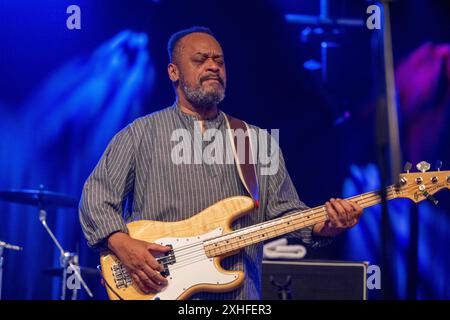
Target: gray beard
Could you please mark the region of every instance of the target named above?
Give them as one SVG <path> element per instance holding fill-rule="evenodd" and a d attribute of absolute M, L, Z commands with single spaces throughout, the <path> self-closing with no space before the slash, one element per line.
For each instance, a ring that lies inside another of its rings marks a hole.
<path fill-rule="evenodd" d="M 182 82 L 182 88 L 185 94 L 188 101 L 194 105 L 200 108 L 207 110 L 212 108 L 218 105 L 225 97 L 225 90 L 217 90 L 206 92 L 202 87 L 196 88 L 191 88 L 186 85 Z"/>

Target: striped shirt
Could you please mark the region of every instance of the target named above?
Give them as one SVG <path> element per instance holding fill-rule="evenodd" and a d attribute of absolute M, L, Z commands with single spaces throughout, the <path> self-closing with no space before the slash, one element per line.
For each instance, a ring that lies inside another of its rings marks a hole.
<path fill-rule="evenodd" d="M 126 223 L 137 220 L 156 220 L 166 222 L 182 220 L 189 218 L 222 199 L 229 197 L 248 194 L 241 181 L 235 164 L 174 164 L 171 158 L 172 149 L 177 142 L 170 139 L 175 129 L 186 129 L 194 136 L 196 117 L 182 112 L 177 106 L 172 106 L 137 119 L 115 135 L 107 147 L 99 162 L 85 183 L 79 210 L 81 225 L 90 247 L 99 250 L 105 249 L 105 242 L 109 235 L 117 231 L 128 232 Z M 308 208 L 299 198 L 286 169 L 281 151 L 278 171 L 272 175 L 258 175 L 260 194 L 260 206 L 251 213 L 244 216 L 233 223 L 235 229 L 253 225 L 294 211 L 303 210 Z M 207 299 L 261 299 L 261 289 L 262 243 L 244 248 L 237 254 L 222 260 L 224 269 L 241 270 L 246 274 L 244 285 L 228 293 L 198 293 L 192 298 Z M 309 246 L 318 247 L 328 243 L 328 238 L 313 237 L 311 227 L 292 233 Z M 220 110 L 217 116 L 204 122 L 205 129 L 218 129 L 225 138 L 227 126 L 223 114 Z M 261 129 L 250 125 L 255 130 Z M 206 147 L 207 141 L 202 146 Z"/>

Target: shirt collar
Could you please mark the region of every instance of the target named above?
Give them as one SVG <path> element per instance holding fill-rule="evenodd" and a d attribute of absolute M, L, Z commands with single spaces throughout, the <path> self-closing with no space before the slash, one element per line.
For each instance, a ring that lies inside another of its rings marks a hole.
<path fill-rule="evenodd" d="M 181 110 L 176 102 L 171 106 L 176 114 L 185 122 L 191 125 L 196 121 L 200 121 L 199 120 L 195 115 L 188 114 L 182 111 Z M 207 128 L 218 128 L 222 124 L 224 120 L 224 115 L 223 113 L 219 108 L 216 116 L 212 118 L 204 120 L 205 126 Z"/>

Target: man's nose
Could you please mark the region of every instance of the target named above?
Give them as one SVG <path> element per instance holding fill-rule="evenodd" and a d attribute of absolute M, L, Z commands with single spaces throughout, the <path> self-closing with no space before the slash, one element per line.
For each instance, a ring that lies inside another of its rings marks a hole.
<path fill-rule="evenodd" d="M 217 62 L 216 62 L 212 59 L 208 59 L 207 67 L 207 71 L 212 71 L 210 72 L 218 73 L 220 70 L 220 68 Z"/>

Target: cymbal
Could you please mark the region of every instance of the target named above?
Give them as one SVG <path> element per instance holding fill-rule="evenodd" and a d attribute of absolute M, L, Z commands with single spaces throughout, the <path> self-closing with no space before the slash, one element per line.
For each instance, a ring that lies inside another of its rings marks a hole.
<path fill-rule="evenodd" d="M 100 276 L 100 271 L 94 268 L 82 267 L 78 266 L 80 272 L 83 277 L 88 276 Z M 63 268 L 59 267 L 57 268 L 49 268 L 42 270 L 42 274 L 43 273 L 50 276 L 57 277 L 61 277 L 63 273 Z M 70 274 L 73 274 L 73 270 L 72 273 Z"/>
<path fill-rule="evenodd" d="M 17 203 L 36 206 L 45 207 L 53 206 L 60 207 L 78 208 L 78 200 L 75 198 L 64 194 L 41 189 L 12 189 L 10 190 L 0 190 L 0 200 Z"/>

